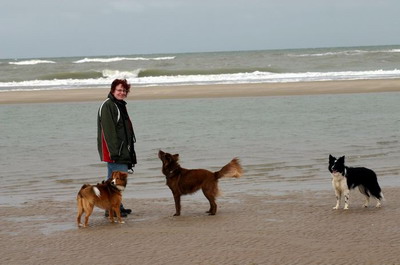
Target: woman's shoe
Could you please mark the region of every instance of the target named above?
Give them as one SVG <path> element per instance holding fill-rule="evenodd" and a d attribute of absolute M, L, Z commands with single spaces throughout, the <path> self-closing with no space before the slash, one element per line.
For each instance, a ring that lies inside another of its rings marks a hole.
<path fill-rule="evenodd" d="M 120 211 L 121 218 L 122 217 L 127 217 L 127 213 L 123 211 Z M 109 217 L 109 212 L 107 209 L 105 212 L 105 217 Z M 114 217 L 116 217 L 116 213 L 114 211 Z"/>
<path fill-rule="evenodd" d="M 131 214 L 132 212 L 132 210 L 130 209 L 125 209 L 123 206 L 121 207 L 120 208 L 121 213 Z"/>

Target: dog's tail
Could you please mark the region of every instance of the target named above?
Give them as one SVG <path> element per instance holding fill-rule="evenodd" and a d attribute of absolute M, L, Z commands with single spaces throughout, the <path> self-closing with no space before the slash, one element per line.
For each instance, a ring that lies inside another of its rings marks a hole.
<path fill-rule="evenodd" d="M 216 177 L 217 179 L 225 177 L 234 178 L 238 178 L 242 176 L 243 172 L 243 170 L 241 166 L 238 158 L 235 158 L 233 159 L 219 171 L 215 172 Z"/>

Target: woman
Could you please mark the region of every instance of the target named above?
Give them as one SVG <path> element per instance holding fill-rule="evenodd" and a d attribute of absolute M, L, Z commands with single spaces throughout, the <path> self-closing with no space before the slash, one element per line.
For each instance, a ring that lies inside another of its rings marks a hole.
<path fill-rule="evenodd" d="M 130 89 L 130 84 L 128 84 L 127 80 L 116 79 L 112 82 L 109 96 L 101 105 L 98 112 L 98 135 L 97 139 L 98 145 L 98 149 L 101 161 L 106 161 L 108 170 L 107 179 L 111 177 L 113 171 L 119 171 L 126 172 L 137 163 L 134 147 L 136 140 L 132 124 L 127 111 L 125 99 L 129 93 Z M 121 215 L 125 216 L 131 212 L 130 208 L 125 210 L 121 204 Z"/>

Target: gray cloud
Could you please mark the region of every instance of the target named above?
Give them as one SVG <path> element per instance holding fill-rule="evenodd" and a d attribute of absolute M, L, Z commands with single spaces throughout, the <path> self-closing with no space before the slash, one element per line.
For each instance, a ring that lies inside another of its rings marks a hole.
<path fill-rule="evenodd" d="M 202 1 L 186 0 L 79 0 L 46 0 L 2 0 L 0 4 L 0 32 L 2 39 L 0 46 L 0 58 L 75 56 L 184 52 L 294 48 L 341 46 L 400 44 L 400 19 L 397 13 L 400 8 L 400 1 L 390 0 L 375 1 L 369 0 L 339 0 L 335 1 L 321 0 L 236 0 L 206 0 Z"/>

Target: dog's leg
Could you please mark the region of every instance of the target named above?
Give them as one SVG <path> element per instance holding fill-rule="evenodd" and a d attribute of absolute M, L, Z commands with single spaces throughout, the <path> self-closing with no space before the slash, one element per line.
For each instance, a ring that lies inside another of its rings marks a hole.
<path fill-rule="evenodd" d="M 87 227 L 88 225 L 89 218 L 92 212 L 85 212 L 85 221 L 83 227 Z"/>
<path fill-rule="evenodd" d="M 334 190 L 336 199 L 336 205 L 332 208 L 335 210 L 339 209 L 342 195 L 342 190 L 340 186 L 340 182 L 336 181 L 336 179 L 337 178 L 333 177 L 332 182 L 332 186 Z"/>
<path fill-rule="evenodd" d="M 122 224 L 126 222 L 122 221 L 121 216 L 120 207 L 118 204 L 118 206 L 114 208 L 114 210 L 115 212 L 119 223 Z"/>
<path fill-rule="evenodd" d="M 78 211 L 77 218 L 77 223 L 78 227 L 82 226 L 81 221 L 81 217 L 83 213 L 83 211 L 82 198 L 78 197 L 77 200 Z"/>
<path fill-rule="evenodd" d="M 376 208 L 380 208 L 381 207 L 381 203 L 383 199 L 384 201 L 384 197 L 382 193 L 379 194 L 380 198 L 379 200 L 378 197 L 375 197 L 377 201 Z"/>
<path fill-rule="evenodd" d="M 344 209 L 347 210 L 349 206 L 349 200 L 350 190 L 346 190 L 344 193 L 344 197 L 345 201 Z"/>
<path fill-rule="evenodd" d="M 376 208 L 380 208 L 381 206 L 381 201 L 382 200 L 378 199 L 377 200 Z"/>
<path fill-rule="evenodd" d="M 361 185 L 358 187 L 360 192 L 365 196 L 365 203 L 363 205 L 364 208 L 367 208 L 369 205 L 370 198 L 367 190 L 364 186 Z"/>
<path fill-rule="evenodd" d="M 340 192 L 335 189 L 336 202 L 336 206 L 332 208 L 336 210 L 339 209 L 340 205 L 341 197 L 341 192 Z"/>
<path fill-rule="evenodd" d="M 215 197 L 212 191 L 204 189 L 203 188 L 203 192 L 205 196 L 208 200 L 210 204 L 210 208 L 209 211 L 205 212 L 208 213 L 210 215 L 215 215 L 217 210 L 217 205 L 215 201 Z"/>
<path fill-rule="evenodd" d="M 181 210 L 181 201 L 180 203 L 181 195 L 179 194 L 174 194 L 174 199 L 175 203 L 176 213 L 175 212 L 174 216 L 180 216 Z"/>
<path fill-rule="evenodd" d="M 91 204 L 87 202 L 84 202 L 84 206 L 85 218 L 84 227 L 87 227 L 88 225 L 89 218 L 93 211 L 94 205 Z"/>
<path fill-rule="evenodd" d="M 215 215 L 217 211 L 217 205 L 215 201 L 215 198 L 213 197 L 209 199 L 210 206 L 210 210 L 208 211 L 209 215 Z"/>
<path fill-rule="evenodd" d="M 369 205 L 370 197 L 365 195 L 365 203 L 363 205 L 364 208 L 367 208 Z"/>
<path fill-rule="evenodd" d="M 112 207 L 108 209 L 109 213 L 109 220 L 112 224 L 114 221 L 114 210 Z"/>

